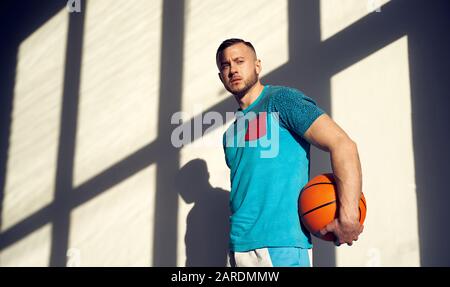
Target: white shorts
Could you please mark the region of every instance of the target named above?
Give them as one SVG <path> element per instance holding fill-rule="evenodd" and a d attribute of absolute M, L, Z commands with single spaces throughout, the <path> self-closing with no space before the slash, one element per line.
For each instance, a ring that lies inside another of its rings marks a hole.
<path fill-rule="evenodd" d="M 312 249 L 305 249 L 297 247 L 269 247 L 267 248 L 263 248 L 242 252 L 236 252 L 230 251 L 228 255 L 227 266 L 230 267 L 312 267 Z"/>

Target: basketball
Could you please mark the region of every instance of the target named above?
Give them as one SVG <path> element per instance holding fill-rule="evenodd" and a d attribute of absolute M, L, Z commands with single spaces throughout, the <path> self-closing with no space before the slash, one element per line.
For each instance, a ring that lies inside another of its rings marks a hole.
<path fill-rule="evenodd" d="M 337 193 L 335 180 L 332 173 L 325 174 L 320 174 L 309 181 L 303 188 L 300 193 L 298 205 L 300 218 L 305 227 L 315 236 L 328 241 L 333 241 L 336 239 L 333 233 L 328 233 L 323 236 L 320 234 L 320 230 L 333 221 L 337 216 Z M 359 220 L 361 224 L 363 224 L 366 216 L 366 200 L 363 193 L 359 203 Z"/>

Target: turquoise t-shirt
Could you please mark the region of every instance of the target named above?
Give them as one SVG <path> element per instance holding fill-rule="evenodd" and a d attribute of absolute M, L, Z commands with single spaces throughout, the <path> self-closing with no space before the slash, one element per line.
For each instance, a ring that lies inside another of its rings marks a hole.
<path fill-rule="evenodd" d="M 223 135 L 223 143 L 226 163 L 230 170 L 231 191 L 230 196 L 230 250 L 240 252 L 266 247 L 291 247 L 312 248 L 311 236 L 301 223 L 298 214 L 298 199 L 301 188 L 309 181 L 309 154 L 310 144 L 302 137 L 309 127 L 323 112 L 312 99 L 295 89 L 286 87 L 266 85 L 256 100 L 246 109 L 237 111 L 235 120 Z"/>

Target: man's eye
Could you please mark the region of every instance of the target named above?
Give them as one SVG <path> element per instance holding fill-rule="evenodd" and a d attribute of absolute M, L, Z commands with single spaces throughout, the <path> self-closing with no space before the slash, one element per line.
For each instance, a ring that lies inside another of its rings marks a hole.
<path fill-rule="evenodd" d="M 229 64 L 224 64 L 220 67 L 223 69 L 230 67 L 229 66 Z"/>
<path fill-rule="evenodd" d="M 238 60 L 237 63 L 240 64 L 244 63 L 244 60 Z"/>

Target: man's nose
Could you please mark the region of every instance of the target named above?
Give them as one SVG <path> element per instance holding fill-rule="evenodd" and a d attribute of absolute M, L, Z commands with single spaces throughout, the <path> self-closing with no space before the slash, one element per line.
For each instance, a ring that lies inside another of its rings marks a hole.
<path fill-rule="evenodd" d="M 231 76 L 237 72 L 237 65 L 233 63 L 231 63 L 230 66 L 229 75 Z"/>

